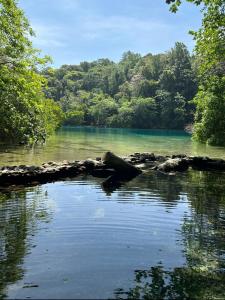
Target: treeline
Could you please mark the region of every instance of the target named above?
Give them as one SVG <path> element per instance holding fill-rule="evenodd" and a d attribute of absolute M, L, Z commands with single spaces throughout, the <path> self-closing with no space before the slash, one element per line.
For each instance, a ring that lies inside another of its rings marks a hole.
<path fill-rule="evenodd" d="M 53 99 L 60 105 L 65 114 L 65 125 L 89 125 L 119 127 L 150 128 L 182 129 L 188 124 L 193 123 L 195 107 L 191 101 L 195 96 L 197 89 L 197 82 L 195 68 L 195 60 L 190 54 L 187 48 L 183 43 L 177 42 L 174 47 L 166 53 L 154 55 L 150 54 L 142 57 L 140 54 L 129 52 L 124 53 L 119 63 L 116 63 L 107 59 L 102 59 L 92 62 L 83 62 L 78 65 L 64 65 L 58 69 L 47 68 L 41 73 L 45 76 L 48 82 L 48 86 L 45 90 L 46 97 Z"/>
<path fill-rule="evenodd" d="M 201 28 L 196 32 L 191 32 L 196 42 L 195 57 L 191 56 L 184 44 L 176 43 L 174 48 L 166 53 L 155 55 L 150 54 L 143 56 L 130 52 L 125 53 L 119 63 L 115 63 L 107 59 L 102 59 L 92 62 L 83 62 L 78 65 L 65 65 L 58 69 L 46 68 L 47 57 L 41 58 L 39 52 L 34 49 L 30 38 L 34 34 L 24 13 L 18 6 L 18 0 L 0 0 L 0 141 L 22 142 L 22 143 L 42 141 L 58 127 L 62 124 L 108 126 L 123 127 L 183 129 L 186 125 L 194 123 L 193 137 L 197 140 L 206 143 L 216 145 L 225 145 L 225 29 L 225 0 L 186 0 L 196 5 L 201 4 L 203 15 Z M 183 1 L 165 0 L 170 6 L 171 11 L 176 12 Z"/>

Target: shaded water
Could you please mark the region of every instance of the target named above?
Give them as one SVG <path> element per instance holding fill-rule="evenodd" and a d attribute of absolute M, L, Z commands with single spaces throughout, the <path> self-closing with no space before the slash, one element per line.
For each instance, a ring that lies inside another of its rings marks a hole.
<path fill-rule="evenodd" d="M 124 129 L 95 128 L 91 127 L 67 127 L 59 130 L 56 135 L 51 137 L 44 146 L 37 146 L 32 148 L 20 146 L 20 147 L 0 145 L 0 165 L 5 165 L 34 164 L 38 165 L 44 162 L 50 161 L 77 160 L 88 158 L 94 158 L 102 155 L 105 151 L 112 150 L 119 155 L 127 155 L 136 152 L 153 152 L 159 154 L 177 154 L 200 155 L 221 158 L 225 158 L 225 148 L 213 147 L 197 143 L 191 141 L 191 137 L 187 133 L 180 131 L 152 130 Z"/>
<path fill-rule="evenodd" d="M 141 175 L 110 194 L 102 190 L 100 179 L 80 177 L 70 181 L 12 190 L 1 190 L 0 198 L 0 296 L 8 298 L 37 298 L 41 299 L 90 298 L 131 298 L 135 299 L 147 296 L 151 299 L 224 299 L 225 257 L 225 174 L 190 171 L 186 173 L 170 176 L 151 172 Z"/>

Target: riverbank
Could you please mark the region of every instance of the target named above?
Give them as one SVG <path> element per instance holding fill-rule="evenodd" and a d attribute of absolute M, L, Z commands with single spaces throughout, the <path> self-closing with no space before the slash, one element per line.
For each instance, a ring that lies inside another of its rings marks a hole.
<path fill-rule="evenodd" d="M 112 186 L 121 181 L 125 181 L 129 180 L 143 172 L 151 171 L 162 172 L 168 174 L 173 174 L 186 171 L 190 168 L 203 171 L 220 171 L 225 172 L 225 160 L 219 159 L 212 159 L 207 157 L 179 155 L 166 156 L 156 155 L 153 153 L 136 153 L 122 158 L 124 162 L 135 167 L 138 171 L 132 174 L 126 169 L 118 169 L 113 165 L 106 161 L 105 158 L 98 157 L 95 159 L 90 159 L 78 161 L 49 162 L 45 163 L 40 166 L 30 166 L 26 165 L 14 166 L 5 166 L 0 168 L 0 186 L 4 187 L 14 185 L 36 185 L 44 183 L 57 181 L 75 177 L 82 174 L 87 174 L 92 176 L 106 179 L 104 182 Z"/>

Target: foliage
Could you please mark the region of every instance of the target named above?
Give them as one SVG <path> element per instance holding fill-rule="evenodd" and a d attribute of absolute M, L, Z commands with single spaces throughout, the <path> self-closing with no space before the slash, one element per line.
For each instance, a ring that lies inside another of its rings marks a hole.
<path fill-rule="evenodd" d="M 195 98 L 195 102 L 197 107 L 195 122 L 194 138 L 200 141 L 215 145 L 225 145 L 225 123 L 224 119 L 225 109 L 225 4 L 224 0 L 186 0 L 202 7 L 203 18 L 201 28 L 196 32 L 191 32 L 196 40 L 196 56 L 198 63 L 198 71 L 199 83 L 200 81 L 198 92 Z M 182 1 L 174 1 L 168 0 L 167 3 L 172 3 L 171 8 L 172 11 L 176 12 Z"/>
<path fill-rule="evenodd" d="M 65 65 L 58 69 L 45 69 L 42 73 L 48 81 L 48 87 L 45 91 L 47 97 L 53 98 L 61 107 L 65 113 L 67 119 L 64 124 L 81 124 L 103 126 L 145 128 L 177 128 L 183 129 L 185 125 L 193 121 L 193 104 L 188 103 L 196 93 L 197 82 L 195 72 L 193 68 L 193 59 L 190 55 L 186 46 L 182 43 L 176 43 L 174 48 L 166 53 L 154 55 L 150 54 L 143 57 L 140 55 L 129 51 L 123 54 L 122 58 L 119 63 L 115 63 L 107 59 L 102 59 L 92 62 L 83 62 L 78 65 Z"/>
<path fill-rule="evenodd" d="M 46 81 L 40 73 L 40 68 L 48 62 L 49 57 L 40 58 L 38 52 L 33 48 L 29 37 L 34 34 L 22 10 L 18 8 L 15 0 L 0 0 L 0 99 L 1 103 L 0 112 L 0 139 L 15 142 L 26 142 L 42 140 L 58 126 L 61 120 L 62 116 L 59 106 L 51 101 L 46 99 L 42 91 Z"/>
<path fill-rule="evenodd" d="M 200 299 L 225 299 L 225 293 L 224 286 L 225 274 L 224 245 L 223 240 L 225 232 L 224 220 L 225 204 L 224 182 L 225 178 L 221 173 L 203 172 L 192 171 L 184 176 L 169 176 L 167 181 L 162 174 L 149 174 L 146 183 L 141 177 L 137 183 L 142 190 L 147 188 L 156 191 L 166 209 L 173 211 L 175 206 L 179 206 L 180 196 L 185 191 L 190 207 L 191 213 L 184 215 L 181 229 L 179 232 L 181 238 L 177 239 L 177 247 L 181 250 L 185 260 L 185 264 L 180 266 L 175 264 L 175 267 L 168 266 L 169 259 L 161 259 L 157 264 L 145 269 L 135 269 L 133 285 L 127 289 L 120 287 L 115 290 L 115 299 L 122 299 Z M 171 258 L 175 253 L 171 252 Z"/>

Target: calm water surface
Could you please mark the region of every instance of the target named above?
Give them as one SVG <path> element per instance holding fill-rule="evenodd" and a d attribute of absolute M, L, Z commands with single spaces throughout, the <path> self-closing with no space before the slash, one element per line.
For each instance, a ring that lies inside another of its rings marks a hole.
<path fill-rule="evenodd" d="M 45 299 L 88 298 L 125 298 L 135 299 L 145 297 L 149 299 L 225 299 L 224 283 L 225 274 L 225 176 L 218 173 L 189 172 L 173 176 L 154 173 L 143 174 L 110 194 L 102 189 L 101 180 L 90 177 L 81 177 L 68 181 L 34 187 L 18 187 L 13 190 L 1 190 L 0 195 L 0 298 L 20 299 L 31 298 Z"/>
<path fill-rule="evenodd" d="M 78 160 L 88 158 L 94 158 L 101 155 L 106 151 L 111 150 L 120 155 L 124 155 L 131 154 L 135 152 L 152 152 L 160 154 L 178 154 L 199 155 L 222 158 L 225 158 L 225 148 L 212 147 L 197 143 L 192 142 L 190 136 L 184 132 L 180 131 L 152 130 L 118 129 L 111 129 L 87 127 L 67 127 L 59 130 L 56 135 L 50 138 L 45 145 L 31 148 L 27 147 L 20 147 L 0 145 L 0 165 L 36 164 L 40 164 L 47 161 Z"/>

